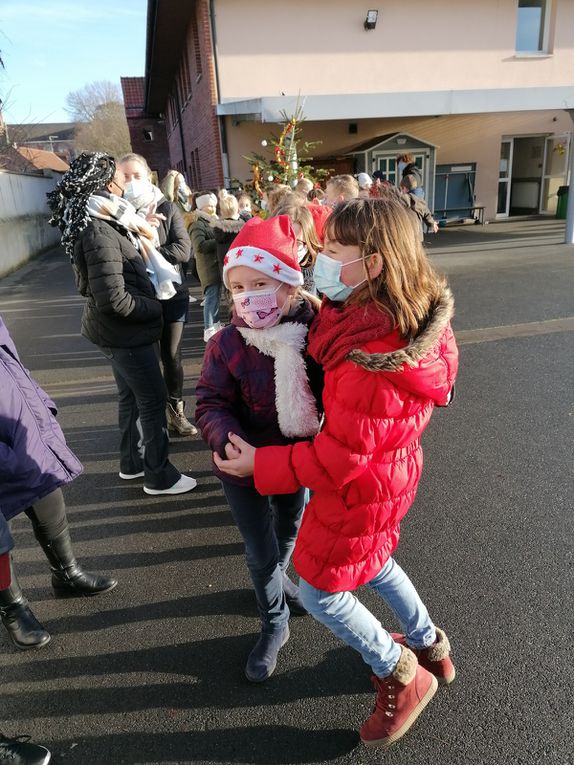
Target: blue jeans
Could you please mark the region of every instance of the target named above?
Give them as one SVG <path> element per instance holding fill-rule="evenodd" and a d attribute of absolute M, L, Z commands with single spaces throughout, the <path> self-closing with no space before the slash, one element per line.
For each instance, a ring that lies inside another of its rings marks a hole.
<path fill-rule="evenodd" d="M 246 561 L 254 588 L 263 630 L 267 632 L 281 631 L 289 619 L 289 611 L 284 594 L 283 577 L 291 557 L 305 504 L 306 489 L 302 488 L 293 494 L 265 496 L 260 495 L 254 487 L 237 485 L 222 481 L 225 495 L 230 506 L 231 512 L 245 545 Z"/>
<path fill-rule="evenodd" d="M 214 284 L 205 288 L 204 293 L 203 320 L 204 318 L 204 329 L 208 329 L 219 323 L 220 309 L 221 284 Z"/>
<path fill-rule="evenodd" d="M 350 592 L 331 593 L 317 589 L 300 578 L 300 597 L 307 611 L 317 620 L 329 628 L 334 634 L 360 653 L 363 659 L 372 669 L 376 676 L 385 677 L 392 673 L 400 657 L 401 649 L 372 613 Z M 367 585 L 382 598 L 397 617 L 409 645 L 415 648 L 426 648 L 436 640 L 436 632 L 427 610 L 409 578 L 393 559 L 389 558 L 382 570 Z"/>

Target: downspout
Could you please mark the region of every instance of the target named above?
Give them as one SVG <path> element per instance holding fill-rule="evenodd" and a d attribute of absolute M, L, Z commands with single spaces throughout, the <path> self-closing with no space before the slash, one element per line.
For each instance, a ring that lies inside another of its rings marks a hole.
<path fill-rule="evenodd" d="M 570 245 L 574 244 L 574 134 L 571 133 L 569 142 L 570 160 L 570 172 L 568 182 L 569 180 L 569 189 L 567 209 L 565 236 L 565 243 Z M 574 110 L 568 110 L 570 116 L 574 124 Z"/>
<path fill-rule="evenodd" d="M 184 176 L 187 177 L 186 168 L 187 170 L 187 156 L 186 152 L 183 128 L 182 124 L 183 118 L 177 85 L 176 81 L 174 89 L 175 99 L 179 117 L 178 121 L 179 127 L 180 144 L 183 162 Z M 177 72 L 176 77 L 177 79 Z"/>
<path fill-rule="evenodd" d="M 215 73 L 216 93 L 217 104 L 221 104 L 220 95 L 220 82 L 217 49 L 217 40 L 215 18 L 215 0 L 210 0 L 209 7 L 209 11 L 211 31 L 214 72 Z M 222 161 L 224 176 L 224 185 L 229 179 L 229 173 L 228 152 L 226 130 L 225 117 L 221 115 L 218 119 L 220 131 L 220 138 Z"/>

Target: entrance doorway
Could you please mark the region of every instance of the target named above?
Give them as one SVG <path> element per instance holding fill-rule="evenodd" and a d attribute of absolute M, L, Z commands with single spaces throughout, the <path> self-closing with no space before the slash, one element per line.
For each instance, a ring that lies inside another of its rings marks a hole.
<path fill-rule="evenodd" d="M 550 136 L 544 135 L 504 138 L 501 143 L 499 167 L 497 218 L 522 215 L 552 214 L 556 212 L 558 188 L 566 183 L 570 140 L 568 134 Z"/>

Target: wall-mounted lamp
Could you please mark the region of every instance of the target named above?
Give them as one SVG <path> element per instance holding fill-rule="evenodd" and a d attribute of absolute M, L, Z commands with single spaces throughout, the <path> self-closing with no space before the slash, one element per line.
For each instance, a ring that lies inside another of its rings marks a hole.
<path fill-rule="evenodd" d="M 368 10 L 366 18 L 364 24 L 364 29 L 369 30 L 375 29 L 377 22 L 378 14 L 378 10 L 374 9 L 375 10 Z"/>

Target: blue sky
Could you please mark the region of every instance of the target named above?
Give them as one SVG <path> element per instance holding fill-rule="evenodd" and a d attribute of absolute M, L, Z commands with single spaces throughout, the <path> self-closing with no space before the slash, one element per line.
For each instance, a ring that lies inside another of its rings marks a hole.
<path fill-rule="evenodd" d="M 5 103 L 5 119 L 8 123 L 43 122 L 66 122 L 71 119 L 64 109 L 66 95 L 90 82 L 108 80 L 119 84 L 121 76 L 143 76 L 145 63 L 145 41 L 147 0 L 0 0 L 0 48 L 6 69 L 0 72 L 0 96 Z"/>

